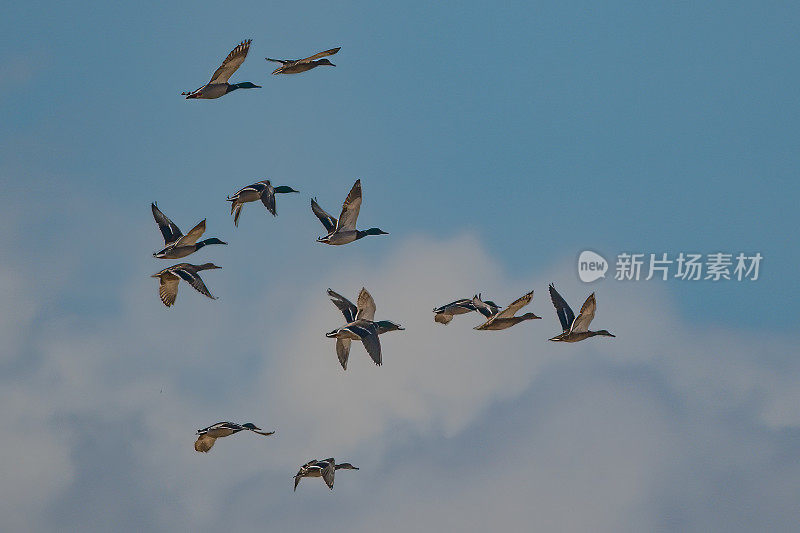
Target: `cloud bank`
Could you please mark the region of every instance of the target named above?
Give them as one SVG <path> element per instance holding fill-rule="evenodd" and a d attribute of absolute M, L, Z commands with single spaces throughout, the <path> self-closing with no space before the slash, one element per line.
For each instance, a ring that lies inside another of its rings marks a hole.
<path fill-rule="evenodd" d="M 800 368 L 796 360 L 796 335 L 764 338 L 760 333 L 701 329 L 681 321 L 666 292 L 647 284 L 578 284 L 571 260 L 516 278 L 473 237 L 442 240 L 420 237 L 396 239 L 381 259 L 368 259 L 355 248 L 315 278 L 286 269 L 254 287 L 236 273 L 271 260 L 266 251 L 228 257 L 204 279 L 220 300 L 211 302 L 183 286 L 174 309 L 165 310 L 158 300 L 150 261 L 126 266 L 115 284 L 89 290 L 87 312 L 64 312 L 63 300 L 77 297 L 63 286 L 87 286 L 77 260 L 62 261 L 57 275 L 47 255 L 29 270 L 30 256 L 7 262 L 0 273 L 4 310 L 0 424 L 15 430 L 5 435 L 0 464 L 0 511 L 12 529 L 167 530 L 270 527 L 278 530 L 389 531 L 413 529 L 484 531 L 489 529 L 583 531 L 700 530 L 707 531 L 792 530 L 796 525 L 796 495 L 800 490 Z M 377 301 L 377 318 L 397 321 L 408 329 L 383 335 L 384 367 L 375 368 L 361 346 L 354 344 L 347 373 L 340 369 L 332 341 L 323 335 L 343 321 L 324 293 L 328 286 L 351 298 L 365 285 Z M 478 315 L 458 316 L 448 327 L 433 323 L 432 307 L 477 292 L 505 304 L 532 289 L 536 290 L 530 310 L 545 318 L 499 332 L 474 332 Z M 552 280 L 575 308 L 595 289 L 599 306 L 594 325 L 619 336 L 567 345 L 546 342 L 560 328 L 545 289 Z M 239 435 L 223 440 L 207 455 L 193 452 L 193 430 L 226 418 L 278 431 L 274 438 Z M 312 478 L 292 494 L 292 474 L 309 458 L 332 455 L 362 468 L 338 475 L 333 493 Z M 128 242 L 151 244 L 153 235 L 129 234 Z"/>

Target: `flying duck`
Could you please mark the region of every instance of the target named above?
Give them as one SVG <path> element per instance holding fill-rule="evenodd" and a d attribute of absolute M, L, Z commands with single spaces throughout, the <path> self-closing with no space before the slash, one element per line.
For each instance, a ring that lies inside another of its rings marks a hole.
<path fill-rule="evenodd" d="M 205 85 L 194 91 L 180 93 L 188 99 L 215 99 L 224 95 L 237 89 L 242 89 L 261 88 L 250 82 L 242 82 L 234 84 L 229 84 L 228 80 L 241 65 L 247 56 L 252 39 L 249 39 L 242 42 L 232 50 L 212 76 L 210 81 Z"/>
<path fill-rule="evenodd" d="M 549 290 L 551 299 L 562 327 L 563 332 L 548 340 L 559 342 L 577 342 L 595 336 L 603 336 L 616 337 L 606 330 L 593 331 L 589 331 L 588 328 L 594 317 L 596 309 L 596 305 L 595 294 L 593 293 L 586 299 L 577 317 L 564 299 L 556 290 L 553 284 L 549 284 Z"/>
<path fill-rule="evenodd" d="M 324 460 L 312 460 L 300 467 L 300 469 L 294 477 L 294 491 L 296 491 L 298 484 L 303 477 L 322 477 L 328 487 L 333 490 L 335 471 L 341 469 L 359 470 L 360 469 L 349 463 L 344 463 L 336 464 L 334 458 L 329 458 Z"/>
<path fill-rule="evenodd" d="M 513 302 L 503 310 L 490 316 L 486 322 L 473 328 L 477 330 L 501 330 L 506 329 L 526 320 L 537 319 L 542 318 L 532 313 L 527 313 L 520 316 L 514 316 L 516 312 L 531 302 L 533 295 L 533 291 L 531 291 Z M 485 301 L 483 303 L 477 295 L 473 299 L 473 303 L 477 309 L 485 308 L 489 306 Z M 486 312 L 491 312 L 488 308 Z"/>
<path fill-rule="evenodd" d="M 251 423 L 246 423 L 241 425 L 227 421 L 225 422 L 219 422 L 203 429 L 197 430 L 196 434 L 198 437 L 194 445 L 195 451 L 206 453 L 214 446 L 216 439 L 229 436 L 244 430 L 248 430 L 259 435 L 268 436 L 276 432 L 265 432 Z"/>
<path fill-rule="evenodd" d="M 165 306 L 169 307 L 174 304 L 177 294 L 179 281 L 182 279 L 188 283 L 200 293 L 212 299 L 216 299 L 208 290 L 199 275 L 199 271 L 222 268 L 211 263 L 207 263 L 200 265 L 194 265 L 187 263 L 179 263 L 163 270 L 151 276 L 160 279 L 159 294 L 161 299 Z"/>
<path fill-rule="evenodd" d="M 151 208 L 153 216 L 164 238 L 165 244 L 165 248 L 160 251 L 153 254 L 154 257 L 168 259 L 178 259 L 189 255 L 206 245 L 213 244 L 228 244 L 216 238 L 211 238 L 198 242 L 196 241 L 204 232 L 206 228 L 206 220 L 204 219 L 185 235 L 183 235 L 180 229 L 165 215 L 159 209 L 155 203 L 151 203 Z"/>
<path fill-rule="evenodd" d="M 318 238 L 317 242 L 333 245 L 344 245 L 369 235 L 389 234 L 378 228 L 372 228 L 363 231 L 355 229 L 362 201 L 362 191 L 360 178 L 353 186 L 343 204 L 342 210 L 338 221 L 321 208 L 314 198 L 310 201 L 312 210 L 328 232 L 327 236 Z"/>
<path fill-rule="evenodd" d="M 485 301 L 480 307 L 476 307 L 473 301 L 475 297 L 480 301 L 480 294 L 471 299 L 460 299 L 443 306 L 433 309 L 435 322 L 446 325 L 452 320 L 454 316 L 468 313 L 474 311 L 478 311 L 488 319 L 499 312 L 500 308 L 492 301 Z"/>
<path fill-rule="evenodd" d="M 357 301 L 357 306 L 341 295 L 330 289 L 326 291 L 334 304 L 343 314 L 347 324 L 325 335 L 330 338 L 336 338 L 336 350 L 339 361 L 343 369 L 346 370 L 352 340 L 360 340 L 376 365 L 382 365 L 382 356 L 379 335 L 390 331 L 405 330 L 402 326 L 390 321 L 374 321 L 376 306 L 374 300 L 366 289 L 362 288 Z"/>
<path fill-rule="evenodd" d="M 327 59 L 317 59 L 336 54 L 342 47 L 337 47 L 313 55 L 303 59 L 297 60 L 283 60 L 279 59 L 265 58 L 268 61 L 280 63 L 283 64 L 272 72 L 273 75 L 284 74 L 295 74 L 305 72 L 318 66 L 326 65 L 335 67 L 336 66 Z"/>
<path fill-rule="evenodd" d="M 231 201 L 231 212 L 234 216 L 234 223 L 238 228 L 238 221 L 243 204 L 249 202 L 260 200 L 267 209 L 273 216 L 277 216 L 275 198 L 275 194 L 286 193 L 298 193 L 299 191 L 287 186 L 272 186 L 269 180 L 263 180 L 245 187 L 236 192 L 234 195 L 227 197 L 227 201 Z"/>

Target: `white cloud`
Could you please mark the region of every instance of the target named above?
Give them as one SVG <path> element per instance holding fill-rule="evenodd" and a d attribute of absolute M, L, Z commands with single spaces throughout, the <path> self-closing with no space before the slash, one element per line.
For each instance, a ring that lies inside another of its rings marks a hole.
<path fill-rule="evenodd" d="M 347 254 L 325 249 L 339 260 L 320 276 L 272 279 L 235 298 L 245 262 L 270 263 L 268 251 L 226 255 L 223 270 L 207 273 L 207 285 L 222 298 L 214 303 L 182 286 L 177 307 L 167 310 L 158 301 L 150 263 L 127 267 L 145 273 L 118 285 L 116 309 L 105 316 L 48 315 L 36 290 L 4 298 L 6 315 L 18 298 L 31 302 L 30 312 L 13 324 L 13 351 L 31 355 L 31 365 L 5 378 L 3 423 L 22 428 L 0 461 L 0 495 L 8 496 L 3 512 L 24 507 L 19 527 L 103 529 L 114 515 L 136 517 L 130 529 L 213 529 L 217 527 L 254 527 L 268 520 L 275 529 L 296 529 L 304 508 L 318 510 L 299 525 L 304 529 L 394 530 L 402 528 L 474 530 L 540 528 L 566 531 L 668 529 L 737 529 L 732 517 L 758 527 L 758 513 L 732 512 L 737 503 L 768 506 L 773 526 L 791 524 L 792 503 L 781 495 L 798 488 L 796 458 L 800 369 L 790 357 L 796 339 L 719 330 L 699 330 L 682 322 L 666 294 L 647 284 L 577 284 L 571 261 L 515 278 L 472 237 L 442 241 L 418 238 L 397 242 L 379 261 L 366 260 L 358 246 Z M 339 367 L 332 341 L 323 335 L 343 321 L 324 293 L 327 286 L 353 298 L 363 284 L 377 300 L 377 317 L 401 322 L 408 330 L 383 335 L 384 367 L 375 368 L 360 345 L 353 345 L 348 372 Z M 501 332 L 474 332 L 478 315 L 459 316 L 448 327 L 433 323 L 431 308 L 477 291 L 503 304 L 534 288 L 532 311 L 544 317 Z M 566 346 L 546 341 L 559 327 L 545 288 L 552 280 L 576 309 L 591 290 L 598 290 L 597 326 L 619 335 Z M 279 430 L 275 438 L 241 435 L 220 441 L 208 456 L 193 452 L 193 430 L 227 417 Z M 330 454 L 363 467 L 340 475 L 333 495 L 313 479 L 292 494 L 291 475 L 308 458 Z M 73 515 L 76 504 L 107 509 L 95 517 Z M 126 242 L 138 242 L 139 234 L 119 236 Z M 36 514 L 43 522 L 25 521 Z"/>

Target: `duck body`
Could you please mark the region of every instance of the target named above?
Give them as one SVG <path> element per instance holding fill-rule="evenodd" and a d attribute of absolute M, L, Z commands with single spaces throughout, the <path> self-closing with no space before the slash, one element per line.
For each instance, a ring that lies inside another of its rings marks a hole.
<path fill-rule="evenodd" d="M 335 66 L 328 60 L 321 60 L 319 61 L 315 61 L 303 63 L 289 63 L 276 69 L 272 73 L 273 75 L 284 74 L 295 74 L 302 73 L 322 65 Z"/>
<path fill-rule="evenodd" d="M 503 330 L 511 327 L 523 321 L 535 319 L 540 319 L 541 317 L 537 316 L 533 313 L 525 313 L 525 314 L 517 317 L 501 318 L 496 319 L 487 324 L 486 323 L 476 327 L 473 329 L 480 330 Z"/>
<path fill-rule="evenodd" d="M 154 257 L 168 259 L 177 259 L 185 257 L 195 252 L 206 245 L 215 244 L 228 244 L 216 238 L 210 238 L 193 244 L 181 245 L 173 246 L 169 246 L 154 254 Z"/>
<path fill-rule="evenodd" d="M 318 242 L 336 246 L 348 244 L 359 239 L 358 232 L 357 230 L 341 230 L 318 239 Z"/>
<path fill-rule="evenodd" d="M 558 342 L 578 342 L 594 336 L 607 336 L 614 337 L 616 336 L 605 330 L 600 330 L 598 331 L 574 332 L 564 332 L 548 340 Z"/>

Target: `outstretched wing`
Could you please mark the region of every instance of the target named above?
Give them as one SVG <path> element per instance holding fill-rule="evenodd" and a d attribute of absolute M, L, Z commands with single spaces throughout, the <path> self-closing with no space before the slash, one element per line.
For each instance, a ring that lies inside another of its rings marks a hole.
<path fill-rule="evenodd" d="M 329 288 L 327 292 L 332 301 L 343 314 L 347 324 L 353 322 L 356 318 L 358 310 L 356 306 L 346 298 Z"/>
<path fill-rule="evenodd" d="M 213 446 L 216 439 L 207 435 L 208 434 L 204 434 L 199 436 L 194 445 L 195 451 L 200 452 L 207 453 Z"/>
<path fill-rule="evenodd" d="M 514 316 L 519 310 L 530 303 L 532 299 L 533 295 L 533 290 L 524 295 L 510 304 L 509 306 L 495 316 L 498 318 L 510 318 Z"/>
<path fill-rule="evenodd" d="M 155 203 L 151 203 L 151 208 L 153 216 L 163 236 L 166 246 L 178 240 L 183 235 L 179 228 L 165 215 L 161 212 Z"/>
<path fill-rule="evenodd" d="M 262 203 L 273 216 L 277 216 L 275 198 L 275 193 L 274 189 L 271 185 L 267 185 L 265 190 L 262 192 L 261 199 Z"/>
<path fill-rule="evenodd" d="M 200 277 L 196 272 L 185 268 L 178 268 L 172 271 L 192 286 L 196 290 L 209 298 L 216 299 L 209 291 Z"/>
<path fill-rule="evenodd" d="M 214 84 L 227 83 L 229 79 L 237 69 L 241 66 L 248 54 L 250 45 L 252 40 L 249 39 L 244 41 L 235 47 L 224 60 L 221 65 L 214 73 L 209 83 Z"/>
<path fill-rule="evenodd" d="M 312 198 L 311 203 L 311 207 L 313 212 L 317 217 L 329 233 L 334 231 L 337 225 L 337 219 L 333 217 L 320 207 L 316 200 Z"/>
<path fill-rule="evenodd" d="M 343 206 L 336 229 L 339 230 L 355 230 L 362 200 L 362 191 L 360 179 L 358 179 L 353 186 L 343 204 Z"/>
<path fill-rule="evenodd" d="M 347 339 L 337 338 L 336 345 L 336 349 L 338 360 L 345 371 L 347 366 L 351 344 L 351 339 Z"/>
<path fill-rule="evenodd" d="M 588 328 L 594 317 L 596 309 L 595 293 L 592 293 L 586 300 L 583 305 L 579 314 L 573 322 L 570 331 L 572 333 L 579 333 L 588 331 Z"/>
<path fill-rule="evenodd" d="M 180 238 L 177 244 L 182 246 L 191 245 L 195 244 L 205 231 L 206 229 L 206 219 L 204 219 L 194 227 L 184 236 Z"/>
<path fill-rule="evenodd" d="M 173 274 L 167 273 L 160 276 L 159 295 L 165 306 L 169 307 L 173 305 L 177 296 L 179 278 Z"/>
<path fill-rule="evenodd" d="M 556 290 L 553 284 L 549 284 L 549 291 L 551 300 L 556 310 L 557 315 L 561 324 L 563 331 L 569 331 L 572 324 L 575 319 L 574 313 L 568 304 Z"/>
<path fill-rule="evenodd" d="M 335 463 L 333 459 L 330 459 L 325 467 L 322 472 L 322 476 L 327 486 L 332 490 L 334 485 L 335 467 Z"/>
<path fill-rule="evenodd" d="M 442 324 L 447 324 L 452 321 L 453 317 L 453 315 L 446 314 L 442 313 L 436 313 L 434 318 L 435 322 Z"/>
<path fill-rule="evenodd" d="M 472 304 L 475 309 L 482 314 L 485 318 L 489 319 L 493 317 L 497 313 L 496 309 L 492 307 L 485 302 L 481 299 L 480 295 L 473 296 Z"/>
<path fill-rule="evenodd" d="M 381 366 L 382 362 L 381 347 L 378 334 L 376 332 L 362 337 L 361 338 L 364 347 L 376 365 Z"/>
<path fill-rule="evenodd" d="M 337 53 L 342 47 L 338 47 L 321 52 L 300 60 L 297 60 L 296 63 L 307 63 L 320 58 L 333 55 Z"/>
<path fill-rule="evenodd" d="M 356 319 L 362 319 L 370 321 L 374 321 L 374 318 L 376 310 L 376 305 L 373 298 L 367 290 L 362 287 L 357 300 L 357 310 Z"/>

